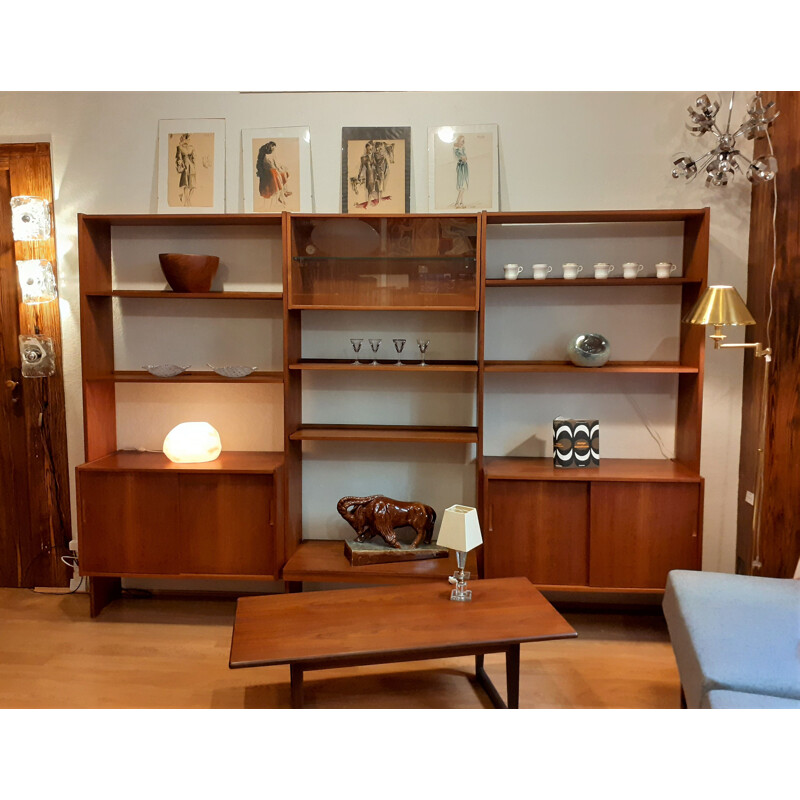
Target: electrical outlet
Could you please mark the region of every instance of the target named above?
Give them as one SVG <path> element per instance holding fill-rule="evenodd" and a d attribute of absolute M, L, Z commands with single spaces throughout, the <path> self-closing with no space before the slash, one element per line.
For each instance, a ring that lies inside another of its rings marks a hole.
<path fill-rule="evenodd" d="M 69 547 L 70 551 L 77 553 L 78 551 L 78 541 L 76 538 L 72 538 L 69 543 Z"/>
<path fill-rule="evenodd" d="M 754 505 L 754 493 L 750 491 L 746 491 L 745 498 L 745 502 L 751 505 Z"/>

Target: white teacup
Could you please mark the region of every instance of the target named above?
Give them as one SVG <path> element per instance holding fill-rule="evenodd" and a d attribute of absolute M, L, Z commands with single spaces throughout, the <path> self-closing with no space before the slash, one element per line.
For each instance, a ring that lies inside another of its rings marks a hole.
<path fill-rule="evenodd" d="M 533 268 L 533 275 L 534 279 L 540 280 L 545 279 L 547 275 L 553 270 L 552 266 L 545 264 L 534 264 L 532 268 Z"/>
<path fill-rule="evenodd" d="M 563 278 L 568 280 L 572 280 L 577 278 L 578 273 L 582 272 L 583 266 L 575 263 L 570 262 L 562 265 L 563 271 Z"/>
<path fill-rule="evenodd" d="M 604 262 L 600 262 L 594 265 L 595 279 L 606 279 L 609 277 L 610 273 L 614 271 L 614 266 L 610 264 Z"/>
<path fill-rule="evenodd" d="M 514 264 L 505 264 L 504 267 L 504 271 L 505 279 L 510 280 L 516 280 L 524 268 L 520 265 Z"/>
<path fill-rule="evenodd" d="M 627 279 L 635 279 L 640 272 L 644 269 L 644 265 L 633 262 L 627 262 L 622 265 L 623 271 L 623 277 Z"/>
<path fill-rule="evenodd" d="M 676 265 L 670 262 L 660 262 L 656 264 L 656 274 L 657 278 L 669 278 L 671 273 L 677 269 Z"/>

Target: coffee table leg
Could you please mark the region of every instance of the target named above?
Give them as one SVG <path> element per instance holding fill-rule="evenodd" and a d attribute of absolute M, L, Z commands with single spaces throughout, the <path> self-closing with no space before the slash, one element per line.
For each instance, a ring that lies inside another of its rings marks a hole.
<path fill-rule="evenodd" d="M 507 701 L 508 708 L 519 708 L 519 691 L 520 669 L 520 644 L 510 645 L 506 652 L 507 693 Z"/>
<path fill-rule="evenodd" d="M 508 708 L 486 672 L 484 668 L 484 654 L 475 655 L 475 672 L 477 681 L 489 697 L 494 707 L 499 709 Z"/>
<path fill-rule="evenodd" d="M 293 708 L 303 708 L 303 669 L 300 665 L 290 664 L 291 686 L 291 702 Z"/>

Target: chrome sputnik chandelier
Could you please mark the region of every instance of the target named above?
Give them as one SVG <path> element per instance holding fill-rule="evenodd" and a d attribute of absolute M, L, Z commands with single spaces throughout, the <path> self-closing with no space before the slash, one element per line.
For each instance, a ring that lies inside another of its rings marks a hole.
<path fill-rule="evenodd" d="M 720 106 L 718 101 L 711 101 L 706 93 L 697 98 L 693 107 L 688 108 L 690 119 L 685 125 L 694 136 L 701 137 L 708 132 L 713 133 L 717 140 L 716 146 L 696 160 L 682 152 L 673 162 L 672 176 L 677 179 L 682 177 L 691 182 L 702 169 L 707 173 L 706 184 L 715 187 L 727 185 L 736 171 L 743 172 L 752 184 L 764 183 L 774 179 L 778 170 L 776 158 L 771 152 L 752 161 L 743 156 L 738 147 L 742 139 L 753 140 L 768 137 L 768 128 L 780 114 L 773 101 L 764 106 L 759 92 L 750 101 L 747 107 L 747 116 L 736 131 L 731 132 L 731 118 L 735 93 L 731 92 L 727 123 L 723 132 L 717 124 L 717 116 Z M 747 162 L 744 168 L 740 162 Z"/>

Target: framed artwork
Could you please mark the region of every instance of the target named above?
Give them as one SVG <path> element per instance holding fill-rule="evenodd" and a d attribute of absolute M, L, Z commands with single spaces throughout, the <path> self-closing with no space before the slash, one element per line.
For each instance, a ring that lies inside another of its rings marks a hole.
<path fill-rule="evenodd" d="M 485 125 L 445 126 L 429 128 L 428 154 L 429 162 L 429 212 L 456 212 L 499 211 L 498 125 L 494 124 Z"/>
<path fill-rule="evenodd" d="M 410 213 L 410 127 L 351 127 L 342 129 L 342 213 Z"/>
<path fill-rule="evenodd" d="M 280 212 L 285 210 L 297 212 L 313 212 L 313 189 L 311 163 L 310 131 L 308 127 L 284 127 L 280 128 L 248 129 L 242 131 L 242 156 L 245 212 Z"/>
<path fill-rule="evenodd" d="M 159 121 L 158 174 L 158 213 L 225 213 L 225 119 L 169 119 Z"/>

